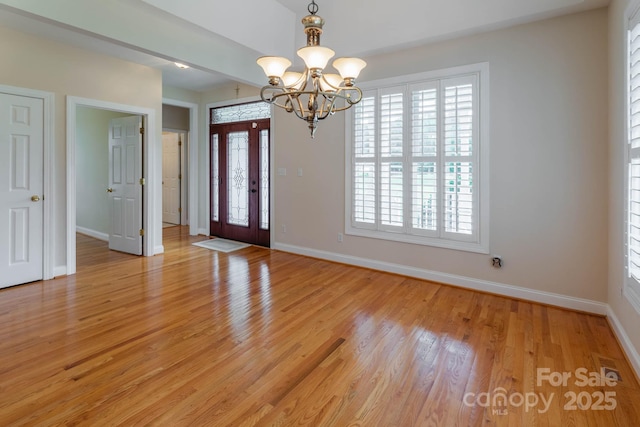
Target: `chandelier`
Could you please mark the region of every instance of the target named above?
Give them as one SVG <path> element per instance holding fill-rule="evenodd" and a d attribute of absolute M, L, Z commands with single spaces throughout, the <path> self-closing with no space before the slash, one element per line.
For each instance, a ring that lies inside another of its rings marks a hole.
<path fill-rule="evenodd" d="M 318 7 L 314 0 L 308 6 L 309 14 L 302 19 L 307 40 L 307 45 L 296 52 L 305 62 L 305 70 L 301 73 L 286 70 L 291 66 L 291 61 L 283 57 L 263 56 L 256 61 L 263 69 L 269 80 L 269 85 L 263 87 L 260 94 L 263 101 L 273 104 L 290 112 L 294 112 L 298 118 L 306 120 L 313 139 L 318 122 L 339 111 L 343 111 L 358 103 L 362 98 L 362 92 L 354 83 L 361 70 L 366 66 L 366 62 L 358 58 L 336 58 L 332 65 L 341 75 L 323 72 L 335 52 L 329 48 L 320 46 L 320 37 L 325 20 L 317 15 Z"/>

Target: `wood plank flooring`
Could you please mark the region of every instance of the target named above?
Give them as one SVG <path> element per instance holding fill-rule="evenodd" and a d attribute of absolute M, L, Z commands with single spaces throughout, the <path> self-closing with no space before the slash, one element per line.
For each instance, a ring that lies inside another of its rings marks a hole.
<path fill-rule="evenodd" d="M 107 250 L 105 243 L 79 235 L 77 275 L 0 290 L 0 426 L 73 426 L 354 426 L 640 426 L 640 388 L 605 318 L 489 295 L 404 277 L 253 247 L 227 254 L 192 246 L 201 237 L 189 237 L 185 227 L 164 228 L 165 254 L 149 258 L 135 257 Z M 603 368 L 616 370 L 623 380 L 613 385 L 602 382 Z M 565 383 L 554 381 L 569 374 Z M 591 384 L 581 384 L 585 375 Z"/>

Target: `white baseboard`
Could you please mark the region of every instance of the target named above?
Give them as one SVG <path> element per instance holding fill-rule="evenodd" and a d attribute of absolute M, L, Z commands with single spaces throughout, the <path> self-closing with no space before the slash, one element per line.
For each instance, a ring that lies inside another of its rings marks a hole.
<path fill-rule="evenodd" d="M 347 264 L 379 270 L 461 287 L 484 292 L 566 308 L 601 315 L 607 315 L 609 307 L 606 303 L 559 294 L 529 289 L 516 286 L 482 280 L 456 275 L 380 261 L 329 252 L 280 243 L 275 243 L 273 249 Z"/>
<path fill-rule="evenodd" d="M 607 315 L 609 322 L 620 342 L 626 355 L 636 374 L 637 378 L 640 378 L 640 355 L 633 344 L 619 320 L 610 306 L 607 306 Z"/>
<path fill-rule="evenodd" d="M 53 275 L 54 279 L 56 277 L 66 276 L 67 274 L 67 267 L 65 266 L 58 266 L 53 268 Z"/>
<path fill-rule="evenodd" d="M 76 232 L 104 241 L 108 241 L 110 236 L 106 233 L 101 232 L 89 229 L 84 227 L 78 226 L 76 226 Z"/>
<path fill-rule="evenodd" d="M 197 232 L 199 234 L 197 235 L 201 235 L 208 236 L 209 234 L 209 230 L 205 228 L 199 228 Z"/>
<path fill-rule="evenodd" d="M 162 245 L 156 245 L 154 249 L 154 255 L 160 254 L 164 253 L 164 246 Z"/>

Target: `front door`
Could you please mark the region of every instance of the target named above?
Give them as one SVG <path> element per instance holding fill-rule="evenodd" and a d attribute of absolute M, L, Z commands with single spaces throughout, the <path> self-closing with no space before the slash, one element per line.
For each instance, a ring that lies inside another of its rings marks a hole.
<path fill-rule="evenodd" d="M 269 205 L 269 118 L 246 122 L 211 125 L 211 235 L 263 246 L 270 246 Z"/>
<path fill-rule="evenodd" d="M 109 185 L 107 189 L 110 210 L 109 249 L 137 255 L 142 254 L 142 147 L 142 120 L 140 116 L 111 119 L 109 131 Z"/>
<path fill-rule="evenodd" d="M 43 199 L 44 179 L 44 107 L 42 99 L 0 93 L 0 288 L 43 279 L 43 237 L 44 215 Z"/>

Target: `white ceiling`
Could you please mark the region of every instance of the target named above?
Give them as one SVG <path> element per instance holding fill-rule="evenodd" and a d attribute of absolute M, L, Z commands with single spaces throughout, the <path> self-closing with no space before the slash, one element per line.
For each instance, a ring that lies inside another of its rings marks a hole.
<path fill-rule="evenodd" d="M 0 25 L 114 56 L 162 70 L 164 84 L 200 92 L 227 82 L 236 81 L 257 85 L 265 84 L 265 80 L 254 59 L 262 55 L 281 55 L 294 59 L 296 48 L 305 45 L 305 40 L 300 19 L 307 14 L 308 0 L 180 0 L 55 0 L 0 0 Z M 555 16 L 606 6 L 610 0 L 396 0 L 316 0 L 320 14 L 326 21 L 321 43 L 336 50 L 337 56 L 365 56 Z M 193 68 L 181 70 L 173 65 L 174 60 L 188 64 Z"/>

